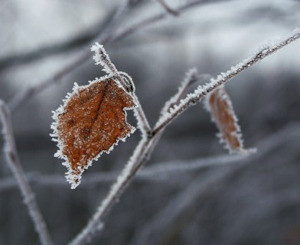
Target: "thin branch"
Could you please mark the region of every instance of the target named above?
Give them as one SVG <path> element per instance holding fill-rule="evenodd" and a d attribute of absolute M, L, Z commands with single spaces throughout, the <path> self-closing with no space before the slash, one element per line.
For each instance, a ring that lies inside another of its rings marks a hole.
<path fill-rule="evenodd" d="M 146 152 L 147 147 L 150 143 L 150 139 L 141 138 L 142 139 L 136 148 L 131 158 L 125 166 L 115 182 L 111 187 L 109 192 L 105 199 L 104 198 L 102 202 L 93 216 L 89 221 L 87 225 L 69 244 L 72 245 L 81 245 L 92 239 L 96 232 L 102 229 L 103 225 L 103 220 L 106 215 L 111 208 L 115 203 L 124 191 L 126 187 L 137 171 L 142 164 L 142 157 Z"/>
<path fill-rule="evenodd" d="M 207 74 L 203 74 L 199 75 L 197 70 L 196 68 L 192 68 L 186 72 L 185 76 L 181 84 L 178 88 L 178 90 L 176 94 L 172 96 L 169 100 L 165 102 L 165 104 L 162 108 L 160 114 L 162 118 L 167 113 L 168 113 L 171 108 L 179 103 L 181 99 L 185 96 L 190 86 L 198 82 L 209 82 L 212 77 L 211 75 Z"/>
<path fill-rule="evenodd" d="M 196 202 L 197 198 L 204 192 L 211 188 L 212 185 L 218 183 L 226 177 L 227 177 L 237 168 L 242 166 L 236 166 L 233 168 L 223 168 L 217 172 L 212 170 L 203 178 L 195 178 L 181 193 L 177 195 L 167 203 L 165 207 L 160 211 L 148 222 L 146 224 L 141 231 L 134 236 L 133 241 L 129 243 L 134 245 L 145 244 L 149 244 L 150 236 L 153 233 L 160 231 L 169 225 L 171 225 L 175 218 L 184 210 L 188 208 L 191 204 Z"/>
<path fill-rule="evenodd" d="M 173 175 L 178 172 L 182 174 L 198 171 L 204 168 L 208 168 L 216 166 L 222 166 L 234 164 L 238 162 L 252 161 L 260 158 L 268 154 L 284 144 L 294 144 L 293 138 L 300 138 L 300 123 L 291 123 L 261 141 L 258 145 L 259 151 L 250 157 L 246 155 L 222 155 L 204 158 L 189 160 L 172 161 L 156 163 L 149 167 L 143 169 L 137 173 L 136 178 L 141 181 L 161 182 L 162 181 L 168 182 L 169 180 L 168 175 Z M 56 186 L 68 186 L 63 176 L 54 174 L 52 175 L 46 175 L 35 173 L 29 173 L 25 175 L 28 182 L 39 187 Z M 81 187 L 86 188 L 91 186 L 89 185 L 104 183 L 109 183 L 115 180 L 119 173 L 119 171 L 106 172 L 88 174 L 83 181 Z M 10 177 L 0 179 L 0 192 L 9 190 L 18 186 L 14 178 Z"/>
<path fill-rule="evenodd" d="M 25 101 L 29 99 L 36 94 L 37 94 L 54 84 L 61 82 L 62 78 L 69 73 L 77 68 L 90 58 L 90 44 L 93 42 L 98 41 L 101 43 L 106 43 L 109 39 L 112 34 L 113 33 L 117 23 L 121 18 L 127 9 L 129 0 L 125 0 L 119 7 L 111 21 L 105 28 L 104 31 L 97 35 L 95 39 L 91 42 L 83 49 L 75 60 L 71 63 L 67 65 L 60 70 L 51 77 L 36 85 L 32 85 L 32 86 L 16 94 L 13 98 L 9 103 L 9 108 L 13 111 L 18 107 Z"/>
<path fill-rule="evenodd" d="M 73 241 L 71 241 L 70 245 L 81 245 L 86 243 L 86 241 L 90 240 L 99 228 L 103 228 L 103 220 L 106 216 L 116 201 L 123 193 L 138 171 L 148 160 L 155 147 L 159 140 L 163 132 L 161 131 L 155 135 L 153 135 L 151 130 L 147 137 L 143 137 L 139 144 L 136 148 L 132 156 L 129 161 L 125 166 L 122 172 L 118 177 L 116 182 L 112 186 L 109 193 L 103 200 L 98 209 L 91 219 L 86 227 L 77 235 Z M 195 72 L 188 72 L 189 77 L 185 79 L 187 85 L 191 84 L 195 79 Z M 182 89 L 179 89 L 179 92 L 174 96 L 178 99 L 173 99 L 172 102 L 177 103 L 181 97 L 182 92 L 183 93 Z M 168 110 L 167 106 L 164 107 Z"/>
<path fill-rule="evenodd" d="M 176 17 L 179 16 L 179 12 L 173 9 L 167 4 L 166 3 L 164 0 L 156 0 L 165 10 L 165 11 L 171 15 Z"/>
<path fill-rule="evenodd" d="M 13 68 L 18 65 L 28 64 L 29 63 L 49 56 L 54 55 L 60 54 L 64 52 L 76 51 L 79 48 L 83 47 L 89 43 L 96 38 L 99 34 L 100 30 L 102 30 L 103 26 L 96 25 L 98 26 L 92 26 L 91 30 L 85 32 L 69 40 L 64 41 L 52 44 L 52 45 L 41 47 L 31 51 L 23 52 L 20 54 L 14 54 L 6 57 L 0 58 L 0 72 L 13 66 Z"/>
<path fill-rule="evenodd" d="M 49 87 L 55 84 L 62 82 L 62 78 L 63 78 L 72 71 L 80 67 L 85 61 L 89 59 L 90 55 L 90 45 L 96 41 L 100 43 L 105 44 L 113 42 L 124 38 L 148 26 L 164 19 L 168 14 L 164 13 L 150 17 L 124 29 L 120 32 L 115 34 L 113 29 L 110 30 L 110 35 L 101 33 L 82 50 L 79 54 L 77 58 L 71 63 L 65 66 L 49 78 L 20 92 L 15 95 L 9 103 L 9 107 L 12 111 L 16 109 L 33 96 L 43 91 Z M 183 12 L 196 6 L 197 5 L 212 1 L 204 0 L 195 0 L 185 4 L 177 10 L 180 12 Z"/>
<path fill-rule="evenodd" d="M 78 49 L 88 44 L 93 40 L 94 40 L 98 37 L 100 32 L 102 36 L 108 36 L 115 27 L 119 20 L 123 15 L 127 9 L 129 0 L 124 0 L 118 7 L 118 8 L 111 11 L 107 15 L 107 17 L 99 23 L 90 27 L 89 30 L 85 31 L 74 37 L 70 39 L 48 46 L 41 47 L 31 51 L 24 52 L 20 54 L 14 54 L 6 57 L 0 58 L 0 71 L 11 67 L 12 66 L 24 64 L 30 62 L 52 55 L 60 54 L 60 53 Z"/>
<path fill-rule="evenodd" d="M 146 136 L 151 132 L 151 129 L 142 107 L 135 93 L 135 87 L 131 77 L 126 73 L 124 72 L 119 72 L 111 61 L 103 46 L 98 43 L 96 43 L 92 46 L 91 50 L 95 52 L 94 59 L 96 64 L 102 66 L 104 71 L 117 79 L 124 89 L 133 96 L 133 100 L 134 99 L 137 106 L 134 110 L 138 123 L 138 125 L 143 135 Z"/>
<path fill-rule="evenodd" d="M 143 137 L 129 161 L 125 166 L 122 172 L 118 177 L 116 181 L 112 186 L 107 196 L 103 200 L 99 207 L 84 229 L 71 241 L 70 245 L 80 245 L 84 244 L 93 237 L 98 230 L 102 229 L 103 225 L 103 220 L 113 206 L 123 193 L 138 171 L 149 158 L 161 134 L 168 125 L 179 115 L 193 104 L 197 103 L 201 99 L 209 92 L 226 82 L 262 59 L 299 38 L 300 34 L 299 30 L 296 30 L 287 38 L 273 45 L 266 47 L 258 52 L 255 56 L 242 62 L 224 74 L 220 75 L 217 79 L 213 79 L 203 87 L 199 87 L 192 93 L 187 95 L 185 99 L 181 100 L 179 104 L 172 108 L 165 117 L 163 117 L 159 120 L 155 129 L 147 138 Z"/>
<path fill-rule="evenodd" d="M 300 30 L 296 29 L 292 34 L 285 38 L 271 45 L 265 47 L 260 50 L 253 56 L 245 60 L 233 67 L 225 73 L 221 73 L 216 79 L 211 79 L 211 81 L 203 86 L 199 86 L 194 92 L 187 95 L 185 99 L 181 100 L 180 104 L 175 106 L 170 109 L 172 110 L 159 120 L 154 129 L 153 132 L 155 134 L 159 132 L 163 129 L 169 124 L 178 116 L 191 106 L 194 105 L 201 100 L 210 92 L 221 85 L 227 82 L 252 66 L 275 52 L 300 38 Z"/>
<path fill-rule="evenodd" d="M 126 28 L 125 28 L 121 31 L 112 35 L 108 42 L 111 42 L 116 41 L 124 38 L 138 31 L 158 22 L 163 20 L 164 19 L 168 16 L 168 13 L 161 13 L 148 18 L 141 21 Z M 183 13 L 188 10 L 198 6 L 198 5 L 208 3 L 216 2 L 219 0 L 194 0 L 184 4 L 176 10 L 179 14 Z M 228 0 L 223 0 L 226 1 Z"/>
<path fill-rule="evenodd" d="M 2 100 L 0 100 L 0 117 L 2 124 L 2 131 L 5 143 L 4 148 L 4 153 L 6 161 L 16 180 L 25 204 L 27 208 L 36 230 L 39 236 L 42 245 L 50 245 L 54 244 L 50 235 L 48 231 L 42 215 L 40 211 L 33 192 L 30 187 L 27 181 L 23 170 L 20 163 L 14 139 L 13 132 L 11 124 L 10 113 Z"/>
<path fill-rule="evenodd" d="M 191 171 L 202 170 L 200 169 L 217 166 L 222 166 L 225 164 L 232 164 L 242 160 L 249 155 L 239 155 L 229 155 L 227 154 L 218 156 L 203 158 L 199 158 L 191 160 L 183 160 L 155 163 L 154 166 L 148 167 L 142 170 L 137 173 L 136 178 L 142 181 L 151 181 L 158 182 L 164 181 L 168 182 L 169 179 L 166 176 L 178 173 L 187 173 Z M 41 187 L 54 186 L 67 186 L 65 178 L 60 175 L 56 174 L 47 175 L 35 173 L 29 173 L 25 175 L 28 182 L 35 186 Z M 98 173 L 90 174 L 86 175 L 82 182 L 81 186 L 87 188 L 94 184 L 106 183 L 110 183 L 116 179 L 120 171 L 112 171 L 105 173 Z M 8 190 L 17 186 L 14 178 L 8 177 L 0 180 L 0 192 Z"/>

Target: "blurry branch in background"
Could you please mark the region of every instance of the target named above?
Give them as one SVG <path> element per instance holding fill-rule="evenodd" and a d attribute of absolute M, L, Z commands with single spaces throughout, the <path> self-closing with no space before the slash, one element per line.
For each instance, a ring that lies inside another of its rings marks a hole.
<path fill-rule="evenodd" d="M 150 236 L 151 234 L 160 232 L 167 227 L 173 224 L 174 220 L 185 210 L 189 208 L 196 203 L 196 201 L 200 195 L 210 190 L 213 184 L 219 183 L 221 181 L 236 169 L 239 167 L 236 164 L 234 168 L 224 167 L 218 171 L 209 171 L 205 176 L 200 178 L 196 178 L 174 198 L 167 203 L 165 207 L 160 211 L 147 223 L 141 229 L 134 237 L 132 242 L 129 243 L 133 245 L 144 244 L 150 244 L 150 238 L 151 240 L 151 244 L 156 244 Z"/>
<path fill-rule="evenodd" d="M 11 55 L 7 57 L 0 58 L 0 71 L 17 65 L 21 65 L 30 62 L 52 55 L 58 54 L 82 47 L 87 45 L 91 43 L 91 41 L 99 39 L 99 32 L 104 41 L 109 36 L 111 29 L 115 28 L 118 23 L 119 19 L 123 17 L 124 14 L 129 7 L 130 0 L 123 0 L 119 7 L 110 12 L 104 20 L 94 26 L 90 27 L 89 30 L 85 31 L 77 36 L 65 41 L 48 46 L 42 47 L 34 50 L 19 54 Z M 130 5 L 130 7 L 134 7 L 134 5 Z"/>
<path fill-rule="evenodd" d="M 249 157 L 247 155 L 233 154 L 230 155 L 226 154 L 218 156 L 209 157 L 190 160 L 182 160 L 157 163 L 150 167 L 146 167 L 136 174 L 136 179 L 142 181 L 146 181 L 154 183 L 168 182 L 171 175 L 180 174 L 195 173 L 195 171 L 200 171 L 206 168 L 228 166 L 237 163 L 252 162 L 270 153 L 283 145 L 295 143 L 291 139 L 300 137 L 300 123 L 291 123 L 284 127 L 284 128 L 262 140 L 258 145 L 259 150 L 256 154 Z M 45 175 L 33 172 L 26 174 L 26 178 L 33 186 L 37 186 L 40 188 L 58 186 L 56 185 L 69 187 L 63 176 L 57 174 L 49 175 Z M 85 175 L 80 188 L 87 188 L 93 185 L 104 183 L 109 183 L 115 180 L 119 173 L 119 171 L 113 171 L 109 172 L 103 172 Z M 16 187 L 17 184 L 14 178 L 8 177 L 0 180 L 0 192 L 9 190 Z"/>
<path fill-rule="evenodd" d="M 15 95 L 9 103 L 9 108 L 13 110 L 17 109 L 24 102 L 28 100 L 33 96 L 43 91 L 49 87 L 57 83 L 61 82 L 64 77 L 72 71 L 76 69 L 86 61 L 90 56 L 90 45 L 96 41 L 102 44 L 110 43 L 124 38 L 131 34 L 140 30 L 146 27 L 164 19 L 170 15 L 167 13 L 157 14 L 130 26 L 125 28 L 121 32 L 116 32 L 115 28 L 123 16 L 127 11 L 129 7 L 133 7 L 135 5 L 129 4 L 130 0 L 125 0 L 126 4 L 121 4 L 116 12 L 109 25 L 94 39 L 86 45 L 75 60 L 69 64 L 65 66 L 49 78 L 20 92 Z M 213 1 L 203 0 L 193 0 L 193 1 L 186 3 L 176 10 L 181 13 L 188 10 L 198 5 Z"/>
<path fill-rule="evenodd" d="M 179 12 L 173 9 L 169 6 L 168 5 L 164 0 L 156 0 L 166 11 L 168 13 L 171 15 L 176 16 L 176 17 L 179 16 Z"/>
<path fill-rule="evenodd" d="M 239 159 L 242 164 L 232 165 L 225 165 L 217 170 L 214 169 L 197 178 L 186 187 L 181 190 L 180 194 L 168 202 L 164 209 L 159 212 L 148 222 L 144 225 L 138 233 L 134 236 L 133 240 L 130 244 L 134 245 L 141 244 L 149 244 L 150 240 L 152 234 L 163 231 L 168 227 L 172 225 L 181 214 L 191 208 L 195 203 L 199 203 L 199 199 L 217 185 L 229 178 L 241 169 L 245 167 L 245 164 L 250 164 L 259 159 L 274 151 L 285 144 L 294 144 L 293 139 L 300 137 L 300 131 L 299 129 L 300 123 L 290 123 L 282 129 L 263 140 L 257 146 L 259 150 L 257 153 L 248 158 Z M 156 244 L 152 238 L 151 244 Z"/>
<path fill-rule="evenodd" d="M 80 245 L 85 244 L 93 238 L 103 227 L 103 222 L 110 210 L 115 204 L 117 202 L 141 167 L 147 162 L 162 133 L 168 125 L 191 106 L 202 100 L 208 93 L 213 91 L 220 86 L 224 84 L 239 74 L 278 50 L 300 38 L 300 30 L 296 29 L 293 33 L 282 39 L 276 42 L 266 46 L 259 50 L 251 57 L 246 59 L 229 70 L 225 73 L 221 73 L 216 79 L 211 79 L 209 82 L 202 86 L 198 86 L 192 93 L 187 94 L 185 98 L 180 100 L 178 104 L 167 109 L 167 113 L 161 116 L 158 120 L 155 127 L 151 131 L 147 138 L 143 137 L 135 149 L 133 154 L 128 162 L 118 176 L 116 181 L 111 186 L 110 190 L 107 195 L 102 201 L 94 214 L 82 231 L 68 244 L 73 245 Z"/>
<path fill-rule="evenodd" d="M 9 103 L 9 109 L 14 110 L 19 106 L 25 101 L 29 99 L 34 95 L 42 91 L 55 83 L 60 82 L 63 77 L 72 71 L 77 68 L 87 60 L 90 56 L 90 47 L 91 41 L 80 53 L 78 57 L 73 62 L 69 64 L 64 67 L 51 77 L 40 83 L 32 86 L 27 89 L 16 94 L 13 98 Z M 122 18 L 126 11 L 130 0 L 124 0 L 119 6 L 112 19 L 105 27 L 103 31 L 99 34 L 96 37 L 93 41 L 98 41 L 102 43 L 106 43 L 111 34 L 114 30 L 118 21 Z"/>
<path fill-rule="evenodd" d="M 64 41 L 52 44 L 52 45 L 41 47 L 34 50 L 29 51 L 25 51 L 24 53 L 19 54 L 19 53 L 11 55 L 6 57 L 0 58 L 0 72 L 6 69 L 13 68 L 19 65 L 26 64 L 52 55 L 61 54 L 61 53 L 76 50 L 76 49 L 88 44 L 92 40 L 93 40 L 98 36 L 100 31 L 104 28 L 106 24 L 112 22 L 113 18 L 112 15 L 117 17 L 117 12 L 112 10 L 112 13 L 108 14 L 108 17 L 101 21 L 101 22 L 76 36 Z"/>
<path fill-rule="evenodd" d="M 142 170 L 136 175 L 136 179 L 143 181 L 156 182 L 168 182 L 170 175 L 175 174 L 180 174 L 197 171 L 207 168 L 217 166 L 222 166 L 225 164 L 231 164 L 242 161 L 248 155 L 242 155 L 238 154 L 230 155 L 223 155 L 204 158 L 200 158 L 191 160 L 185 160 L 156 163 L 155 166 L 147 167 Z M 49 187 L 59 185 L 69 187 L 65 180 L 63 176 L 56 174 L 46 175 L 33 172 L 26 174 L 26 178 L 33 186 L 44 187 Z M 86 175 L 80 186 L 86 188 L 96 184 L 105 183 L 109 183 L 115 180 L 119 173 L 119 171 L 113 171 L 109 172 L 103 172 L 91 174 Z M 17 186 L 16 182 L 12 177 L 7 177 L 0 180 L 0 192 L 8 190 Z"/>
<path fill-rule="evenodd" d="M 244 60 L 235 66 L 231 67 L 227 72 L 219 74 L 216 79 L 211 79 L 211 81 L 203 86 L 199 86 L 194 92 L 187 95 L 186 98 L 181 100 L 179 104 L 171 108 L 171 111 L 161 117 L 156 124 L 153 130 L 153 134 L 159 132 L 174 120 L 178 116 L 191 106 L 194 105 L 205 97 L 208 93 L 212 91 L 221 85 L 225 84 L 227 82 L 252 66 L 275 52 L 300 38 L 300 30 L 296 28 L 293 33 L 285 38 L 264 47 L 257 52 L 251 57 Z"/>
<path fill-rule="evenodd" d="M 130 159 L 121 172 L 121 174 L 117 174 L 117 180 L 112 185 L 107 195 L 99 205 L 97 210 L 89 221 L 87 225 L 70 243 L 70 245 L 80 245 L 85 244 L 93 238 L 99 230 L 103 229 L 103 222 L 110 210 L 117 202 L 139 170 L 148 160 L 166 127 L 191 106 L 196 104 L 203 99 L 206 95 L 227 82 L 239 74 L 274 52 L 300 38 L 300 33 L 297 29 L 294 33 L 278 42 L 264 47 L 251 57 L 245 60 L 225 73 L 221 73 L 216 79 L 211 79 L 203 86 L 199 86 L 191 93 L 185 95 L 190 85 L 195 82 L 205 78 L 197 75 L 196 71 L 188 73 L 185 81 L 174 96 L 168 101 L 162 110 L 161 116 L 158 120 L 154 128 L 149 127 L 148 134 L 143 136 Z M 16 179 L 28 210 L 43 245 L 49 244 L 53 244 L 30 187 L 24 174 L 18 158 L 12 131 L 12 126 L 10 120 L 9 111 L 4 103 L 0 102 L 0 112 L 5 143 L 4 153 L 8 164 Z M 170 11 L 149 17 L 118 32 L 116 29 L 124 15 L 130 7 L 135 6 L 126 0 L 119 7 L 110 23 L 106 25 L 105 30 L 95 37 L 95 41 L 105 44 L 119 40 L 150 25 L 154 24 L 170 15 Z M 89 45 L 87 45 L 73 62 L 64 67 L 50 78 L 19 93 L 10 101 L 9 107 L 12 111 L 36 94 L 61 81 L 64 76 L 80 66 L 90 57 Z M 196 198 L 191 193 L 201 190 L 205 190 L 212 184 L 220 181 L 234 170 L 229 169 L 213 175 L 213 177 L 207 177 L 207 180 L 196 180 L 186 189 L 186 193 L 181 194 L 169 203 L 178 208 L 174 215 L 178 214 L 184 209 Z M 195 0 L 184 4 L 175 11 L 180 13 L 200 4 L 213 2 L 206 0 Z M 156 220 L 160 220 L 161 214 L 168 213 L 169 204 L 164 211 L 163 209 L 154 220 L 153 223 L 157 224 Z M 188 192 L 191 199 L 185 199 Z M 168 168 L 175 170 L 177 166 Z M 185 171 L 189 168 L 185 167 L 181 169 Z M 9 180 L 5 185 L 9 187 Z M 111 178 L 109 172 L 107 179 Z M 162 168 L 157 171 L 165 171 Z M 152 227 L 151 222 L 148 227 Z"/>
<path fill-rule="evenodd" d="M 4 154 L 7 164 L 14 176 L 16 180 L 22 196 L 23 197 L 23 201 L 27 207 L 30 216 L 34 224 L 36 232 L 38 233 L 42 245 L 51 245 L 53 244 L 52 240 L 48 231 L 43 217 L 41 213 L 35 198 L 34 194 L 29 185 L 26 178 L 23 170 L 20 163 L 14 139 L 9 110 L 5 104 L 1 99 L 0 102 L 0 119 L 2 126 L 2 132 L 4 140 Z"/>
<path fill-rule="evenodd" d="M 129 35 L 156 23 L 170 16 L 169 15 L 168 13 L 162 13 L 160 14 L 154 15 L 128 27 L 123 29 L 123 30 L 118 32 L 115 34 L 113 34 L 109 41 L 110 42 L 116 41 L 124 38 L 128 36 Z M 195 0 L 188 2 L 176 9 L 177 12 L 181 14 L 188 10 L 193 9 L 191 8 L 196 7 L 201 4 L 202 5 L 206 3 L 210 3 L 217 2 L 217 0 L 210 0 L 212 1 L 206 0 Z M 227 0 L 222 0 L 225 1 L 229 1 Z"/>

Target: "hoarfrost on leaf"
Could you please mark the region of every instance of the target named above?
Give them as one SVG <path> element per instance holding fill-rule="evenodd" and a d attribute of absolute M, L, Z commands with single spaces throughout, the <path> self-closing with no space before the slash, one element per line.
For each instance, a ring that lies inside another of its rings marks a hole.
<path fill-rule="evenodd" d="M 221 143 L 225 143 L 225 147 L 232 153 L 233 152 L 241 153 L 247 151 L 244 149 L 243 142 L 240 127 L 235 113 L 230 98 L 226 92 L 223 85 L 222 85 L 207 95 L 205 102 L 205 107 L 211 114 L 212 120 L 216 125 L 220 132 L 217 134 L 220 138 Z"/>
<path fill-rule="evenodd" d="M 96 79 L 85 86 L 79 86 L 75 82 L 72 93 L 68 93 L 66 97 L 63 101 L 64 105 L 59 107 L 53 114 L 54 121 L 51 126 L 53 130 L 52 136 L 54 141 L 56 141 L 59 148 L 55 156 L 66 161 L 62 164 L 68 168 L 66 175 L 67 181 L 71 183 L 71 188 L 74 189 L 80 184 L 82 173 L 91 165 L 93 160 L 97 160 L 103 152 L 109 153 L 120 140 L 125 141 L 128 136 L 136 129 L 127 122 L 126 110 L 134 109 L 137 105 L 135 98 L 132 93 L 126 91 L 116 78 L 116 74 L 111 74 L 111 68 L 115 69 L 114 65 L 110 63 L 110 68 L 106 62 L 102 62 L 102 58 L 109 59 L 102 46 L 98 44 L 91 49 L 97 51 L 101 48 L 101 52 L 95 52 L 94 58 L 97 64 L 101 64 L 110 75 Z"/>

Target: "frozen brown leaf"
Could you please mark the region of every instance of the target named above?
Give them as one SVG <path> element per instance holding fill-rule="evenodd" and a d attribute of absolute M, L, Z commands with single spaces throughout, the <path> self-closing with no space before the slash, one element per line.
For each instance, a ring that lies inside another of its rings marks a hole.
<path fill-rule="evenodd" d="M 120 140 L 124 140 L 134 131 L 134 127 L 127 123 L 125 110 L 132 109 L 136 106 L 135 102 L 132 96 L 128 93 L 112 78 L 105 78 L 101 80 L 96 80 L 86 86 L 75 86 L 72 92 L 65 101 L 65 105 L 61 107 L 53 114 L 56 121 L 52 127 L 58 142 L 59 150 L 55 155 L 62 158 L 67 162 L 63 163 L 68 167 L 67 180 L 72 184 L 72 188 L 76 188 L 80 182 L 83 171 L 89 167 L 93 160 L 97 160 L 100 155 L 104 152 L 109 153 L 118 142 Z"/>
<path fill-rule="evenodd" d="M 226 92 L 223 85 L 210 93 L 208 95 L 206 98 L 206 108 L 211 114 L 212 120 L 216 125 L 219 129 L 221 141 L 225 143 L 226 148 L 228 148 L 230 152 L 244 152 L 244 150 L 241 132 L 236 115 L 235 114 L 230 98 Z"/>

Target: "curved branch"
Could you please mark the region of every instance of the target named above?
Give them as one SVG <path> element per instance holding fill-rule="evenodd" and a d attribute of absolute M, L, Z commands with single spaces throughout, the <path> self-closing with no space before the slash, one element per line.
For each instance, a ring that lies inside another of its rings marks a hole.
<path fill-rule="evenodd" d="M 168 16 L 167 12 L 162 14 L 159 14 L 141 21 L 138 23 L 126 28 L 122 31 L 117 34 L 114 34 L 114 28 L 112 28 L 107 32 L 103 32 L 100 34 L 93 40 L 79 53 L 77 58 L 71 63 L 65 66 L 49 78 L 20 92 L 15 95 L 9 103 L 9 107 L 12 111 L 16 109 L 33 96 L 43 91 L 54 84 L 61 82 L 63 77 L 64 77 L 71 72 L 87 61 L 90 56 L 90 45 L 96 42 L 100 43 L 105 44 L 119 40 L 124 38 L 131 34 L 140 30 L 167 17 Z M 178 9 L 179 12 L 183 12 L 196 6 L 197 5 L 212 1 L 204 0 L 194 0 L 194 1 L 187 3 Z M 121 16 L 118 10 L 117 15 Z M 124 12 L 126 9 L 124 7 Z M 113 27 L 116 25 L 114 24 Z"/>
<path fill-rule="evenodd" d="M 39 236 L 42 245 L 52 245 L 53 243 L 52 239 L 47 229 L 46 224 L 36 201 L 34 194 L 29 185 L 26 178 L 20 162 L 16 148 L 11 124 L 10 113 L 4 102 L 0 99 L 0 120 L 2 123 L 2 131 L 5 143 L 4 148 L 4 153 L 6 161 L 18 184 L 24 202 L 27 207 L 28 211 L 33 222 L 36 230 Z"/>

